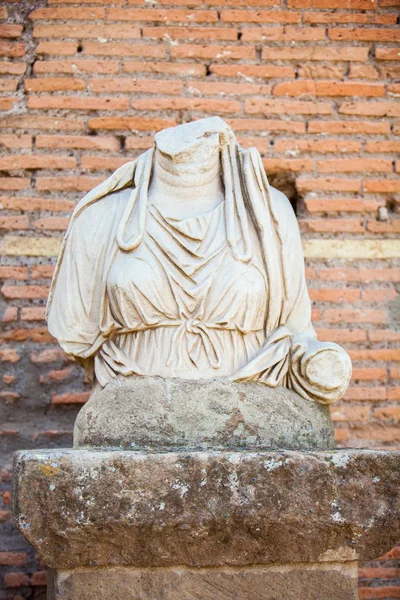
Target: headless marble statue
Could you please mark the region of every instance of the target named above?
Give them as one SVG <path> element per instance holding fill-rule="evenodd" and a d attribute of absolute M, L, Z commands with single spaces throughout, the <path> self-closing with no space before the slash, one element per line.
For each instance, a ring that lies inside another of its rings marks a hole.
<path fill-rule="evenodd" d="M 119 169 L 108 179 L 85 196 L 75 209 L 61 251 L 53 280 L 47 311 L 49 329 L 66 352 L 84 365 L 95 386 L 102 388 L 118 376 L 155 376 L 188 380 L 226 379 L 237 382 L 259 382 L 270 387 L 280 386 L 293 390 L 304 398 L 328 404 L 340 398 L 348 385 L 351 372 L 351 362 L 344 350 L 334 343 L 319 342 L 311 323 L 311 307 L 306 285 L 300 236 L 295 216 L 287 198 L 269 185 L 258 150 L 239 147 L 229 126 L 217 116 L 162 131 L 155 136 L 155 147 Z"/>

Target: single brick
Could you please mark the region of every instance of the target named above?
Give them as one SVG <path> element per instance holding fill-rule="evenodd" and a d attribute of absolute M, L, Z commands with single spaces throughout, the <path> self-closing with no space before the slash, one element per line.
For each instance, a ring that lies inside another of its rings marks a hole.
<path fill-rule="evenodd" d="M 393 141 L 366 141 L 364 148 L 366 152 L 377 153 L 400 153 L 400 141 Z"/>
<path fill-rule="evenodd" d="M 352 380 L 370 380 L 385 381 L 387 377 L 387 370 L 383 368 L 354 368 L 352 374 Z"/>
<path fill-rule="evenodd" d="M 27 103 L 28 108 L 37 109 L 60 109 L 83 110 L 124 110 L 128 108 L 129 102 L 127 98 L 112 97 L 64 96 L 35 96 L 29 95 Z"/>
<path fill-rule="evenodd" d="M 224 22 L 256 23 L 275 23 L 279 22 L 286 23 L 299 23 L 301 19 L 301 13 L 292 11 L 276 10 L 267 11 L 263 10 L 258 11 L 252 10 L 222 10 L 220 18 Z"/>
<path fill-rule="evenodd" d="M 273 95 L 285 95 L 292 96 L 307 95 L 326 96 L 384 96 L 384 84 L 366 83 L 340 82 L 332 81 L 297 80 L 295 80 L 297 81 L 280 83 L 276 84 L 273 90 Z"/>
<path fill-rule="evenodd" d="M 296 158 L 291 159 L 283 158 L 277 159 L 264 159 L 263 164 L 267 174 L 274 173 L 283 172 L 304 172 L 313 170 L 313 162 L 311 159 L 303 158 L 298 159 Z"/>
<path fill-rule="evenodd" d="M 78 74 L 81 73 L 109 74 L 116 74 L 119 70 L 118 62 L 111 60 L 81 60 L 64 60 L 60 61 L 54 60 L 36 61 L 33 68 L 35 74 L 52 73 Z"/>
<path fill-rule="evenodd" d="M 283 26 L 276 26 L 270 25 L 272 26 L 250 27 L 241 27 L 241 39 L 243 42 L 262 41 L 281 41 L 284 37 L 284 31 L 285 31 Z"/>
<path fill-rule="evenodd" d="M 63 118 L 56 116 L 44 116 L 34 115 L 30 116 L 18 115 L 6 116 L 0 120 L 0 124 L 2 128 L 17 129 L 31 129 L 40 131 L 43 130 L 50 130 L 79 131 L 83 129 L 85 125 L 83 119 L 77 117 L 72 119 L 68 118 Z"/>
<path fill-rule="evenodd" d="M 60 381 L 64 381 L 70 378 L 74 373 L 74 371 L 72 367 L 68 368 L 56 370 L 49 371 L 46 375 L 41 375 L 39 379 L 40 383 L 44 384 L 48 384 L 54 382 Z"/>
<path fill-rule="evenodd" d="M 387 396 L 387 392 L 384 387 L 378 386 L 380 387 L 351 387 L 346 391 L 344 396 L 344 400 L 357 401 L 381 401 L 386 400 Z"/>
<path fill-rule="evenodd" d="M 352 359 L 352 360 L 357 361 L 400 361 L 400 350 L 392 349 L 371 349 L 351 350 L 353 349 L 347 351 Z"/>
<path fill-rule="evenodd" d="M 356 192 L 360 191 L 361 184 L 361 180 L 357 179 L 333 178 L 329 177 L 316 179 L 317 178 L 299 177 L 296 182 L 297 187 L 299 191 L 303 192 L 320 190 L 321 191 L 332 191 L 333 189 L 338 192 L 343 191 Z"/>
<path fill-rule="evenodd" d="M 15 42 L 1 41 L 0 39 L 0 54 L 2 57 L 15 58 L 24 56 L 26 48 L 24 43 L 19 42 Z"/>
<path fill-rule="evenodd" d="M 30 179 L 25 177 L 0 177 L 0 190 L 13 191 L 24 190 L 30 186 Z"/>
<path fill-rule="evenodd" d="M 331 0 L 288 0 L 288 6 L 292 8 L 304 8 L 333 9 L 337 10 L 339 9 L 362 10 L 376 10 L 377 6 L 375 0 L 335 0 L 334 2 Z"/>
<path fill-rule="evenodd" d="M 136 22 L 141 21 L 151 21 L 167 23 L 170 22 L 193 23 L 212 23 L 218 21 L 218 15 L 217 11 L 205 10 L 194 11 L 177 9 L 168 9 L 162 10 L 150 8 L 151 9 L 135 9 L 111 8 L 107 10 L 107 19 L 121 21 L 127 20 Z"/>
<path fill-rule="evenodd" d="M 398 48 L 377 47 L 375 50 L 375 55 L 377 60 L 392 60 L 396 61 L 400 60 L 400 49 Z"/>
<path fill-rule="evenodd" d="M 0 61 L 0 74 L 17 75 L 22 75 L 26 72 L 27 66 L 25 63 L 21 63 L 14 61 L 12 62 Z"/>
<path fill-rule="evenodd" d="M 78 43 L 74 42 L 53 42 L 41 41 L 36 48 L 36 54 L 41 55 L 62 55 L 70 56 L 76 54 L 78 47 Z"/>
<path fill-rule="evenodd" d="M 395 219 L 395 220 L 383 222 L 377 221 L 367 221 L 367 230 L 376 233 L 400 233 L 400 219 Z"/>
<path fill-rule="evenodd" d="M 42 571 L 34 572 L 31 577 L 31 585 L 34 586 L 46 586 L 47 584 L 47 571 Z"/>
<path fill-rule="evenodd" d="M 289 66 L 261 65 L 242 64 L 236 65 L 220 65 L 212 64 L 209 68 L 211 74 L 223 77 L 239 77 L 243 79 L 256 77 L 257 78 L 295 78 L 295 73 L 293 67 Z"/>
<path fill-rule="evenodd" d="M 284 152 L 292 154 L 294 153 L 298 154 L 303 152 L 308 153 L 312 152 L 323 153 L 350 153 L 359 152 L 361 148 L 361 142 L 353 140 L 331 139 L 316 140 L 304 139 L 283 139 L 275 140 L 274 147 L 274 152 Z M 284 104 L 289 101 L 273 101 L 279 104 Z M 310 104 L 313 106 L 314 102 Z"/>
<path fill-rule="evenodd" d="M 4 581 L 6 588 L 14 588 L 26 586 L 30 586 L 30 581 L 28 576 L 21 572 L 9 572 L 4 575 Z"/>
<path fill-rule="evenodd" d="M 83 53 L 90 55 L 117 56 L 126 57 L 133 56 L 155 58 L 159 59 L 164 58 L 166 51 L 165 46 L 158 44 L 136 44 L 130 43 L 108 42 L 104 43 L 98 42 L 83 42 Z"/>
<path fill-rule="evenodd" d="M 4 297 L 13 299 L 17 298 L 22 299 L 28 299 L 47 298 L 49 290 L 48 286 L 26 285 L 18 285 L 14 286 L 4 285 L 0 290 Z"/>
<path fill-rule="evenodd" d="M 320 233 L 339 233 L 343 232 L 352 233 L 365 233 L 365 227 L 360 219 L 341 219 L 335 218 L 331 219 L 325 218 L 323 219 L 308 219 L 300 221 L 301 227 L 302 230 Z"/>
<path fill-rule="evenodd" d="M 353 268 L 343 267 L 341 268 L 335 268 L 323 269 L 319 271 L 319 276 L 322 280 L 331 281 L 354 281 L 366 283 L 369 283 L 377 281 L 393 281 L 395 282 L 400 281 L 400 270 L 395 268 Z"/>
<path fill-rule="evenodd" d="M 379 343 L 386 342 L 400 342 L 400 332 L 396 331 L 392 331 L 387 329 L 382 330 L 378 330 L 368 330 L 368 338 L 373 342 Z"/>
<path fill-rule="evenodd" d="M 68 78 L 59 78 L 49 77 L 45 78 L 25 79 L 24 83 L 26 91 L 42 92 L 55 91 L 69 91 L 84 90 L 86 87 L 86 83 L 84 79 Z"/>
<path fill-rule="evenodd" d="M 305 126 L 304 122 L 298 121 L 271 120 L 263 119 L 238 119 L 240 118 L 231 119 L 227 118 L 226 120 L 235 131 L 253 131 L 257 132 L 262 131 L 268 131 L 272 132 L 277 131 L 284 131 L 301 134 L 305 132 Z"/>
<path fill-rule="evenodd" d="M 1 348 L 0 351 L 0 362 L 8 362 L 15 363 L 19 361 L 20 360 L 20 356 L 16 350 L 12 348 Z"/>
<path fill-rule="evenodd" d="M 177 122 L 173 119 L 154 118 L 140 117 L 98 117 L 89 119 L 88 124 L 89 129 L 119 130 L 138 131 L 157 131 L 169 127 L 173 127 Z"/>
<path fill-rule="evenodd" d="M 365 62 L 368 58 L 368 48 L 349 46 L 344 47 L 308 46 L 300 47 L 264 47 L 262 50 L 262 60 L 289 60 L 302 61 L 306 60 L 315 61 L 356 61 Z"/>
<path fill-rule="evenodd" d="M 309 114 L 313 115 L 318 114 L 327 115 L 331 115 L 333 111 L 331 104 L 324 102 L 310 102 L 298 100 L 283 100 L 256 98 L 252 98 L 245 101 L 245 112 L 249 114 L 255 114 L 259 113 L 264 114 Z"/>
<path fill-rule="evenodd" d="M 38 219 L 33 222 L 33 227 L 37 229 L 48 230 L 58 230 L 65 231 L 68 225 L 69 218 L 65 217 L 44 217 L 39 219 Z M 85 169 L 84 165 L 81 166 Z"/>
<path fill-rule="evenodd" d="M 9 279 L 22 280 L 26 280 L 28 276 L 28 267 L 10 266 L 0 266 L 0 279 Z M 1 203 L 1 197 L 0 200 Z"/>
<path fill-rule="evenodd" d="M 235 113 L 239 112 L 241 106 L 239 102 L 231 100 L 225 100 L 201 98 L 176 98 L 174 97 L 170 99 L 166 98 L 152 98 L 140 99 L 132 101 L 131 106 L 136 110 L 158 111 L 169 110 L 192 110 L 202 112 L 219 113 Z"/>
<path fill-rule="evenodd" d="M 8 151 L 18 149 L 24 149 L 32 147 L 32 136 L 24 134 L 0 134 L 0 145 L 7 149 Z"/>
<path fill-rule="evenodd" d="M 340 104 L 339 113 L 349 115 L 373 116 L 376 117 L 400 117 L 400 108 L 399 103 L 393 102 L 348 102 Z"/>
<path fill-rule="evenodd" d="M 35 197 L 12 197 L 0 196 L 0 200 L 4 208 L 11 210 L 33 211 L 37 210 L 56 211 L 72 211 L 75 206 L 75 202 L 67 200 Z"/>
<path fill-rule="evenodd" d="M 0 157 L 0 169 L 4 170 L 31 169 L 72 169 L 76 167 L 77 163 L 75 157 L 62 156 L 40 155 L 21 155 L 17 156 Z"/>
<path fill-rule="evenodd" d="M 364 121 L 324 121 L 321 120 L 317 121 L 310 121 L 308 124 L 308 133 L 319 133 L 323 134 L 327 133 L 340 134 L 347 134 L 351 135 L 356 134 L 368 134 L 377 135 L 381 134 L 384 135 L 390 133 L 390 124 L 386 122 Z"/>
<path fill-rule="evenodd" d="M 59 148 L 99 150 L 107 150 L 115 152 L 120 151 L 120 143 L 118 139 L 110 136 L 86 136 L 64 135 L 36 135 L 36 148 L 57 149 Z M 0 137 L 0 144 L 1 142 L 1 135 Z"/>
<path fill-rule="evenodd" d="M 334 422 L 346 422 L 362 421 L 367 422 L 370 418 L 370 408 L 366 406 L 349 406 L 342 405 L 331 407 L 331 417 Z"/>
<path fill-rule="evenodd" d="M 29 18 L 33 20 L 84 20 L 103 19 L 105 15 L 105 12 L 103 8 L 84 8 L 75 7 L 71 8 L 40 8 L 35 10 L 29 14 Z"/>
<path fill-rule="evenodd" d="M 397 16 L 393 14 L 356 13 L 354 12 L 349 13 L 336 11 L 328 12 L 317 11 L 319 12 L 306 11 L 303 15 L 303 20 L 305 23 L 318 24 L 316 23 L 325 24 L 335 23 L 348 24 L 395 24 L 397 20 Z"/>
<path fill-rule="evenodd" d="M 319 172 L 392 172 L 392 163 L 390 160 L 378 159 L 350 158 L 348 159 L 337 159 L 317 161 L 316 165 Z"/>
<path fill-rule="evenodd" d="M 30 225 L 29 218 L 28 216 L 0 216 L 0 229 L 19 230 L 24 230 L 29 229 Z"/>
<path fill-rule="evenodd" d="M 166 39 L 200 40 L 206 39 L 214 41 L 218 40 L 229 41 L 236 41 L 238 37 L 238 32 L 235 28 L 207 27 L 144 27 L 142 30 L 142 34 L 143 38 Z"/>
<path fill-rule="evenodd" d="M 379 193 L 387 193 L 400 192 L 400 181 L 397 179 L 383 179 L 381 180 L 365 180 L 363 183 L 363 187 L 364 191 L 368 192 Z"/>
<path fill-rule="evenodd" d="M 367 568 L 360 568 L 358 571 L 359 575 L 359 579 L 400 579 L 400 569 L 396 568 L 384 567 L 369 567 Z"/>
<path fill-rule="evenodd" d="M 67 357 L 61 349 L 62 348 L 56 347 L 58 348 L 53 348 L 31 353 L 30 358 L 31 362 L 35 364 L 46 364 L 56 362 L 60 360 L 63 360 Z"/>
<path fill-rule="evenodd" d="M 250 46 L 224 46 L 205 44 L 207 45 L 193 44 L 180 44 L 182 45 L 172 46 L 170 52 L 172 58 L 195 58 L 217 60 L 255 60 L 255 48 Z"/>
<path fill-rule="evenodd" d="M 100 170 L 105 169 L 114 171 L 132 159 L 127 157 L 90 156 L 83 156 L 81 160 L 81 168 L 89 170 Z M 69 219 L 62 221 L 58 218 L 56 222 L 48 218 L 40 219 L 33 224 L 38 228 L 51 229 L 65 229 Z"/>
<path fill-rule="evenodd" d="M 400 32 L 398 29 L 368 28 L 336 28 L 327 30 L 330 39 L 339 41 L 343 40 L 348 41 L 348 40 L 370 42 L 395 42 L 400 40 Z"/>
<path fill-rule="evenodd" d="M 189 76 L 197 77 L 206 75 L 206 70 L 205 65 L 189 63 L 177 63 L 161 62 L 157 63 L 153 62 L 140 62 L 124 61 L 122 67 L 123 71 L 129 73 L 135 72 L 144 73 L 152 73 L 180 75 L 185 77 Z"/>
<path fill-rule="evenodd" d="M 0 565 L 11 566 L 22 566 L 26 564 L 28 557 L 27 552 L 0 552 Z"/>
<path fill-rule="evenodd" d="M 373 65 L 355 64 L 351 64 L 348 76 L 351 79 L 360 79 L 375 80 L 379 80 L 380 76 L 379 72 Z"/>
<path fill-rule="evenodd" d="M 21 320 L 26 321 L 43 321 L 45 318 L 45 307 L 27 307 L 21 309 Z"/>
<path fill-rule="evenodd" d="M 271 89 L 269 85 L 254 83 L 241 83 L 219 82 L 194 82 L 192 81 L 187 83 L 186 87 L 188 92 L 194 95 L 219 95 L 217 96 L 232 95 L 240 96 L 244 95 L 269 94 Z"/>
<path fill-rule="evenodd" d="M 81 39 L 101 38 L 112 39 L 138 39 L 141 37 L 140 32 L 140 28 L 125 23 L 115 24 L 80 24 L 78 28 L 76 25 L 39 24 L 34 27 L 33 38 L 53 38 L 60 39 L 64 38 Z"/>
<path fill-rule="evenodd" d="M 7 306 L 4 311 L 1 319 L 3 323 L 6 323 L 16 321 L 18 318 L 18 309 L 17 307 Z"/>
<path fill-rule="evenodd" d="M 341 329 L 330 328 L 326 329 L 317 329 L 318 340 L 325 341 L 336 342 L 340 344 L 349 343 L 354 343 L 365 342 L 367 338 L 366 333 L 363 329 Z"/>
<path fill-rule="evenodd" d="M 33 265 L 31 268 L 31 277 L 33 280 L 51 278 L 53 275 L 55 266 L 53 265 Z"/>
<path fill-rule="evenodd" d="M 302 78 L 309 79 L 340 79 L 344 78 L 346 70 L 344 66 L 337 64 L 333 63 L 327 64 L 323 64 L 316 62 L 315 63 L 307 64 L 303 66 L 298 66 L 298 76 Z"/>
<path fill-rule="evenodd" d="M 52 396 L 52 404 L 82 404 L 86 403 L 90 396 L 90 392 L 83 392 L 79 393 L 65 393 L 60 395 L 56 395 Z"/>
<path fill-rule="evenodd" d="M 111 90 L 114 92 L 129 92 L 179 95 L 183 90 L 183 84 L 181 80 L 170 81 L 166 80 L 148 79 L 114 78 L 97 78 L 89 80 L 88 85 L 89 89 L 93 92 L 108 92 Z"/>
<path fill-rule="evenodd" d="M 347 302 L 351 303 L 355 302 L 360 299 L 360 290 L 356 289 L 319 289 L 311 288 L 309 291 L 311 300 L 318 302 L 341 303 Z"/>

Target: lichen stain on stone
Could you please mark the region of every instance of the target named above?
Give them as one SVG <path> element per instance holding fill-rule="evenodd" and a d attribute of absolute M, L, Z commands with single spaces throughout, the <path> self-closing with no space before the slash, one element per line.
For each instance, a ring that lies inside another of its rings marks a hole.
<path fill-rule="evenodd" d="M 288 464 L 288 459 L 283 460 L 280 458 L 276 460 L 272 458 L 264 461 L 264 466 L 266 470 L 270 472 L 287 464 Z"/>
<path fill-rule="evenodd" d="M 49 478 L 57 476 L 61 471 L 61 469 L 53 464 L 49 462 L 44 463 L 46 464 L 40 464 L 39 467 L 41 472 L 45 477 L 49 477 Z"/>
<path fill-rule="evenodd" d="M 347 454 L 342 452 L 338 452 L 333 454 L 330 458 L 331 462 L 337 467 L 346 467 L 346 466 L 350 460 L 350 456 Z"/>

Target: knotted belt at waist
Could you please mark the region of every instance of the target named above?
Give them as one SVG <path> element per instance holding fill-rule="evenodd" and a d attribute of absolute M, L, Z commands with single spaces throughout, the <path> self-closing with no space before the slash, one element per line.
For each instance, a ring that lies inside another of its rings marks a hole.
<path fill-rule="evenodd" d="M 134 328 L 123 328 L 119 329 L 114 333 L 113 337 L 120 335 L 122 335 L 150 330 L 154 330 L 158 328 L 173 327 L 184 327 L 187 332 L 194 333 L 198 333 L 198 330 L 203 330 L 204 328 L 222 330 L 236 331 L 244 335 L 248 333 L 253 333 L 262 331 L 263 327 L 247 328 L 243 328 L 237 325 L 224 322 L 201 321 L 201 319 L 193 318 L 184 320 L 180 319 L 169 319 L 165 321 L 159 321 L 153 324 L 148 324 L 142 323 Z"/>
<path fill-rule="evenodd" d="M 161 328 L 175 328 L 176 330 L 173 335 L 171 346 L 176 350 L 178 357 L 178 365 L 183 362 L 183 354 L 184 352 L 190 356 L 194 348 L 194 344 L 184 350 L 183 346 L 186 334 L 191 333 L 199 336 L 210 366 L 218 370 L 221 366 L 223 358 L 223 349 L 221 341 L 217 333 L 213 334 L 212 331 L 235 331 L 244 335 L 250 333 L 261 332 L 263 328 L 245 329 L 235 325 L 222 322 L 203 321 L 200 319 L 193 317 L 184 320 L 180 319 L 168 320 L 149 325 L 150 324 L 142 324 L 134 329 L 121 329 L 113 335 L 114 342 L 117 335 L 118 336 L 130 334 Z M 172 353 L 166 364 L 168 367 L 172 360 Z"/>

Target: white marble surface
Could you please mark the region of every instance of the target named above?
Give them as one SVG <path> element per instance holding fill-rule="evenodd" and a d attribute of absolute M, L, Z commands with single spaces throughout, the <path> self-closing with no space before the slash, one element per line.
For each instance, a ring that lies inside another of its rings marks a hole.
<path fill-rule="evenodd" d="M 317 341 L 311 322 L 311 307 L 304 275 L 304 264 L 298 225 L 290 203 L 282 193 L 270 187 L 257 149 L 240 149 L 230 128 L 221 118 L 213 117 L 162 131 L 155 136 L 155 147 L 119 169 L 107 180 L 84 197 L 74 212 L 65 238 L 52 284 L 47 313 L 49 329 L 65 351 L 83 363 L 94 384 L 104 386 L 117 375 L 140 375 L 190 379 L 228 378 L 235 381 L 258 381 L 272 387 L 284 386 L 309 399 L 329 404 L 341 397 L 350 381 L 351 361 L 338 344 Z"/>

